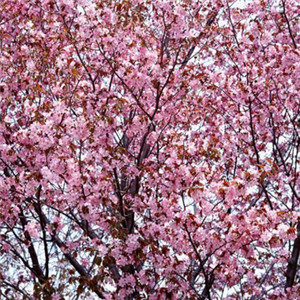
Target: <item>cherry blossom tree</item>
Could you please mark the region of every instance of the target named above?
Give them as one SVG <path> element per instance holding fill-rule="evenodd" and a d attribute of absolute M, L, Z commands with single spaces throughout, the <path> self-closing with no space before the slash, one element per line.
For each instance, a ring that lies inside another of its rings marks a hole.
<path fill-rule="evenodd" d="M 300 3 L 296 0 L 255 0 L 246 2 L 227 0 L 2 0 L 0 4 L 0 260 L 0 298 L 7 299 L 275 299 L 299 299 L 300 285 L 297 275 L 300 246 L 300 180 L 299 176 L 300 116 Z"/>

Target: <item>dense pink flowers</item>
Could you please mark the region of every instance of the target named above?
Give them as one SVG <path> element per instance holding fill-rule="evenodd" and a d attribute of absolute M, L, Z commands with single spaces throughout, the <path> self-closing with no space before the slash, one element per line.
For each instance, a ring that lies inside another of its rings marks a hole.
<path fill-rule="evenodd" d="M 300 252 L 299 193 L 300 103 L 299 99 L 300 47 L 299 4 L 297 0 L 236 2 L 230 0 L 176 1 L 18 0 L 2 0 L 0 4 L 0 288 L 0 294 L 16 299 L 144 299 L 296 299 L 300 291 L 297 275 L 297 264 Z"/>

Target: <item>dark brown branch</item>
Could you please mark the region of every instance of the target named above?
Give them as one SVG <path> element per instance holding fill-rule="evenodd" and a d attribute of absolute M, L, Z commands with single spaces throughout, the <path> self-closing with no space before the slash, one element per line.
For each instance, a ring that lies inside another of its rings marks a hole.
<path fill-rule="evenodd" d="M 30 235 L 26 229 L 25 228 L 28 223 L 27 219 L 23 212 L 22 207 L 19 207 L 20 211 L 19 216 L 20 221 L 23 229 L 24 235 L 29 244 L 28 249 L 29 253 L 32 263 L 32 267 L 31 269 L 32 271 L 36 276 L 41 284 L 44 284 L 47 279 L 43 273 L 42 269 L 41 269 L 35 249 Z"/>
<path fill-rule="evenodd" d="M 194 44 L 189 50 L 187 54 L 182 63 L 182 65 L 186 65 L 191 58 L 196 46 Z"/>
<path fill-rule="evenodd" d="M 252 105 L 252 101 L 250 99 L 249 102 L 249 112 L 250 122 L 250 126 L 252 141 L 252 146 L 253 146 L 256 158 L 256 163 L 259 164 L 260 164 L 260 159 L 258 150 L 256 144 L 255 131 L 253 119 Z M 273 206 L 271 201 L 267 190 L 264 184 L 264 182 L 261 182 L 262 191 L 263 191 L 265 195 L 271 209 L 273 210 Z"/>
<path fill-rule="evenodd" d="M 232 28 L 233 33 L 235 41 L 236 41 L 238 48 L 240 48 L 240 46 L 239 42 L 237 38 L 237 34 L 235 29 L 235 25 L 234 25 L 232 20 L 231 15 L 230 9 L 228 1 L 227 1 L 228 17 L 230 24 Z"/>
<path fill-rule="evenodd" d="M 293 286 L 295 278 L 295 276 L 297 272 L 298 261 L 300 252 L 300 222 L 298 222 L 297 227 L 297 237 L 294 242 L 292 253 L 290 258 L 288 262 L 287 270 L 286 275 L 286 283 L 285 288 L 288 288 Z"/>
<path fill-rule="evenodd" d="M 188 229 L 186 224 L 184 224 L 184 228 L 188 235 L 188 238 L 199 261 L 199 266 L 195 271 L 193 275 L 193 277 L 190 283 L 193 284 L 193 282 L 199 274 L 201 272 L 203 273 L 205 282 L 205 286 L 200 298 L 200 299 L 204 300 L 207 299 L 211 299 L 210 296 L 210 291 L 212 287 L 214 280 L 213 272 L 208 275 L 205 271 L 205 270 L 204 266 L 207 261 L 207 257 L 204 261 L 201 257 L 200 253 L 199 253 L 190 233 Z"/>
<path fill-rule="evenodd" d="M 41 213 L 40 198 L 42 186 L 40 185 L 39 184 L 36 195 L 37 201 L 38 201 L 35 208 L 37 213 L 39 217 L 42 230 L 43 238 L 44 249 L 45 257 L 45 275 L 47 279 L 49 275 L 49 254 L 48 247 L 46 230 L 45 226 L 46 226 L 42 220 Z"/>
<path fill-rule="evenodd" d="M 112 70 L 116 76 L 121 82 L 125 89 L 129 91 L 129 92 L 132 96 L 136 102 L 138 106 L 149 119 L 151 119 L 151 117 L 149 113 L 145 110 L 140 101 L 139 98 L 127 84 L 121 76 L 116 72 L 116 68 L 106 56 L 104 52 L 101 48 L 100 44 L 97 42 L 98 47 L 99 51 L 110 66 Z"/>
<path fill-rule="evenodd" d="M 87 279 L 91 279 L 90 275 L 84 267 L 79 263 L 78 262 L 70 252 L 66 252 L 65 249 L 67 249 L 66 245 L 62 242 L 55 232 L 50 233 L 53 242 L 61 249 L 63 254 L 70 263 L 74 268 L 82 277 Z M 99 298 L 104 299 L 105 299 L 104 295 L 103 294 L 99 289 L 99 287 L 92 287 L 91 285 L 91 289 L 97 294 Z M 50 225 L 49 221 L 42 211 L 40 212 L 41 220 L 44 224 Z M 34 203 L 35 209 L 39 209 L 35 206 L 38 204 Z"/>
<path fill-rule="evenodd" d="M 205 286 L 202 292 L 201 297 L 200 299 L 205 300 L 205 299 L 209 299 L 209 300 L 211 299 L 210 292 L 211 289 L 213 285 L 215 278 L 214 280 L 214 275 L 212 274 L 210 274 L 209 278 L 206 282 L 205 280 Z"/>
<path fill-rule="evenodd" d="M 32 299 L 31 297 L 16 285 L 9 282 L 5 280 L 1 281 L 4 282 L 2 283 L 14 289 L 23 295 L 23 299 L 30 299 L 28 300 Z"/>
<path fill-rule="evenodd" d="M 283 10 L 283 15 L 287 23 L 289 34 L 291 38 L 292 42 L 293 45 L 296 50 L 297 48 L 297 47 L 292 31 L 289 20 L 288 19 L 286 12 L 285 1 L 286 0 L 282 0 Z"/>

